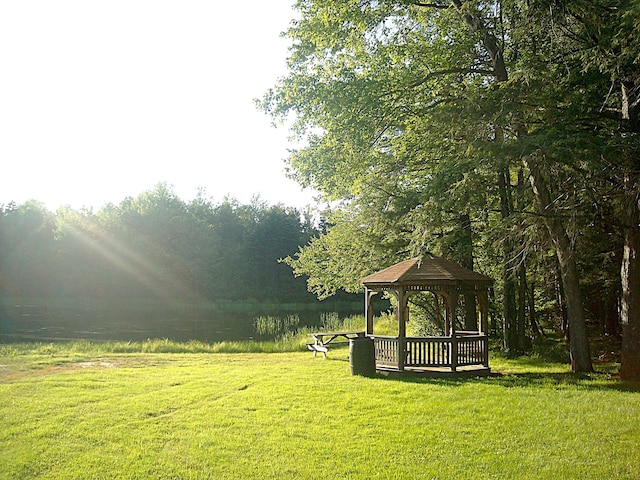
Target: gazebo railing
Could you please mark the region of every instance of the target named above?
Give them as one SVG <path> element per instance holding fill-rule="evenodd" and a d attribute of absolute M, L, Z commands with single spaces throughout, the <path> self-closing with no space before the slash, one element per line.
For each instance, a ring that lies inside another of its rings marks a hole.
<path fill-rule="evenodd" d="M 485 335 L 465 335 L 457 338 L 457 366 L 482 365 L 488 366 L 488 337 Z"/>
<path fill-rule="evenodd" d="M 451 337 L 411 337 L 406 339 L 406 355 L 405 366 L 424 367 L 430 367 L 451 366 Z"/>
<path fill-rule="evenodd" d="M 461 332 L 454 337 L 409 337 L 405 339 L 405 367 L 449 367 L 454 370 L 458 367 L 474 365 L 481 365 L 488 366 L 488 339 L 486 335 L 472 334 L 465 332 Z M 374 336 L 375 345 L 376 365 L 391 367 L 398 366 L 399 339 L 396 337 Z"/>
<path fill-rule="evenodd" d="M 393 366 L 398 364 L 398 337 L 374 336 L 376 365 Z"/>

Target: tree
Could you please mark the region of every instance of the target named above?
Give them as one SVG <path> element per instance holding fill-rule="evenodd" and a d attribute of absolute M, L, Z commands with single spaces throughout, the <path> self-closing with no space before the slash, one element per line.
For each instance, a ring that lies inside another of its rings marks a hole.
<path fill-rule="evenodd" d="M 529 51 L 524 27 L 529 19 L 520 19 L 525 4 L 469 1 L 433 2 L 333 2 L 322 0 L 297 2 L 301 17 L 287 33 L 294 42 L 289 63 L 290 74 L 263 98 L 262 108 L 275 117 L 295 114 L 294 130 L 300 135 L 307 134 L 308 146 L 292 153 L 289 160 L 295 177 L 304 184 L 311 184 L 332 199 L 344 198 L 346 210 L 366 222 L 397 227 L 386 232 L 400 242 L 386 244 L 382 232 L 377 247 L 387 251 L 387 258 L 437 246 L 464 214 L 472 222 L 482 217 L 490 195 L 499 198 L 502 224 L 514 222 L 511 177 L 518 162 L 527 168 L 539 211 L 557 253 L 569 316 L 573 371 L 587 372 L 592 370 L 574 250 L 549 187 L 550 172 L 540 168 L 542 160 L 563 164 L 540 148 L 545 133 L 538 130 L 539 108 L 547 109 L 553 98 L 545 95 L 538 99 L 545 78 L 537 78 L 531 67 L 540 68 L 535 52 Z M 517 317 L 514 260 L 517 255 L 513 242 L 506 236 L 503 247 L 505 318 Z M 353 263 L 348 258 L 336 261 L 343 270 Z M 530 93 L 529 76 L 537 82 Z M 313 249 L 319 255 L 326 255 L 327 249 Z M 370 219 L 362 219 L 363 211 L 371 212 Z"/>
<path fill-rule="evenodd" d="M 56 285 L 55 271 L 56 261 L 56 250 L 54 240 L 55 222 L 53 214 L 47 210 L 43 204 L 35 200 L 30 200 L 20 205 L 10 204 L 0 210 L 0 290 L 2 294 L 9 296 L 25 297 L 32 296 L 46 296 L 54 293 Z"/>
<path fill-rule="evenodd" d="M 556 70 L 570 71 L 568 75 L 556 75 L 554 79 L 575 87 L 562 90 L 571 102 L 565 109 L 569 114 L 561 126 L 567 126 L 567 120 L 573 119 L 575 123 L 569 131 L 574 139 L 580 139 L 582 144 L 572 150 L 579 153 L 582 168 L 575 168 L 576 173 L 594 172 L 586 177 L 593 181 L 582 189 L 603 192 L 602 184 L 610 187 L 599 197 L 607 201 L 612 196 L 618 197 L 620 207 L 614 218 L 623 231 L 624 242 L 621 271 L 621 318 L 623 337 L 621 376 L 628 379 L 640 379 L 640 284 L 637 280 L 640 274 L 638 254 L 640 247 L 640 209 L 639 202 L 640 190 L 639 155 L 640 145 L 640 74 L 637 66 L 640 59 L 640 2 L 634 0 L 612 4 L 602 1 L 586 3 L 577 0 L 565 2 L 544 2 L 532 9 L 536 19 L 547 24 L 546 34 L 557 50 Z M 591 204 L 599 211 L 601 200 L 595 197 Z M 554 88 L 547 89 L 557 95 Z"/>

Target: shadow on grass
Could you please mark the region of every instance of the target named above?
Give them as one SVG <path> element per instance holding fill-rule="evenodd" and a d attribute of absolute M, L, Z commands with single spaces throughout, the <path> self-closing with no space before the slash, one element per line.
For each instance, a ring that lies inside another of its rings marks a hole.
<path fill-rule="evenodd" d="M 505 388 L 550 388 L 554 389 L 571 388 L 606 391 L 611 390 L 634 393 L 640 393 L 640 382 L 624 382 L 616 376 L 620 364 L 594 361 L 595 373 L 587 374 L 574 374 L 570 372 L 569 357 L 566 346 L 559 340 L 548 340 L 545 344 L 537 346 L 536 352 L 530 355 L 510 355 L 494 350 L 490 362 L 492 373 L 486 377 L 445 377 L 441 378 L 408 374 L 408 376 L 376 374 L 375 378 L 386 381 L 437 385 L 457 387 L 471 384 L 499 386 Z M 344 347 L 332 349 L 324 360 L 333 362 L 350 363 L 348 348 Z"/>
<path fill-rule="evenodd" d="M 534 388 L 541 387 L 559 389 L 570 387 L 598 391 L 613 390 L 632 393 L 640 393 L 640 382 L 621 381 L 617 375 L 619 364 L 612 361 L 604 361 L 604 357 L 599 356 L 593 360 L 596 372 L 589 374 L 574 374 L 570 372 L 568 347 L 560 335 L 550 335 L 533 345 L 533 352 L 529 355 L 510 354 L 500 351 L 497 347 L 492 349 L 492 357 L 490 361 L 492 372 L 488 377 L 442 378 L 390 376 L 377 375 L 378 377 L 393 381 L 456 386 L 479 384 L 500 386 L 504 388 Z M 609 344 L 596 350 L 612 351 L 613 347 Z M 606 339 L 610 344 L 613 339 Z"/>
<path fill-rule="evenodd" d="M 568 387 L 591 390 L 613 390 L 632 393 L 640 393 L 640 382 L 627 382 L 619 380 L 606 373 L 578 374 L 555 372 L 530 372 L 508 373 L 493 372 L 487 377 L 449 378 L 431 378 L 412 376 L 403 377 L 399 376 L 389 377 L 382 375 L 376 375 L 377 378 L 389 381 L 396 381 L 407 383 L 425 384 L 456 387 L 473 384 L 492 385 L 507 388 L 549 388 L 560 389 Z"/>
<path fill-rule="evenodd" d="M 499 374 L 491 377 L 492 381 L 501 386 L 508 388 L 515 388 L 544 386 L 554 388 L 560 388 L 569 386 L 581 389 L 596 390 L 612 390 L 635 393 L 640 393 L 640 382 L 627 382 L 616 379 L 610 375 L 605 373 L 582 374 L 564 373 L 525 373 Z"/>

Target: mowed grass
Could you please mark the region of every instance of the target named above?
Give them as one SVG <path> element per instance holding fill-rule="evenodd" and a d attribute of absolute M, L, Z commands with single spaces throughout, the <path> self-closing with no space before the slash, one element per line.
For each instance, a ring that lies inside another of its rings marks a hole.
<path fill-rule="evenodd" d="M 603 374 L 577 378 L 568 373 L 568 366 L 535 359 L 493 359 L 492 368 L 504 375 L 481 379 L 447 380 L 368 378 L 350 375 L 347 347 L 330 350 L 327 360 L 307 352 L 261 353 L 113 353 L 116 349 L 84 344 L 73 346 L 0 346 L 0 478 L 23 479 L 137 479 L 307 478 L 404 479 L 640 479 L 640 390 L 637 385 L 620 383 Z"/>

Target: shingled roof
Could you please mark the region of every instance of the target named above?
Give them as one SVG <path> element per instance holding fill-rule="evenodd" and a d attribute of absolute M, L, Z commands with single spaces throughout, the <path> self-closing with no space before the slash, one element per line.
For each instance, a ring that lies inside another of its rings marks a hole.
<path fill-rule="evenodd" d="M 360 284 L 369 287 L 379 287 L 396 285 L 413 286 L 459 284 L 471 283 L 488 285 L 494 282 L 491 278 L 463 267 L 455 263 L 429 253 L 422 258 L 415 258 L 401 262 L 365 277 L 360 280 Z"/>

